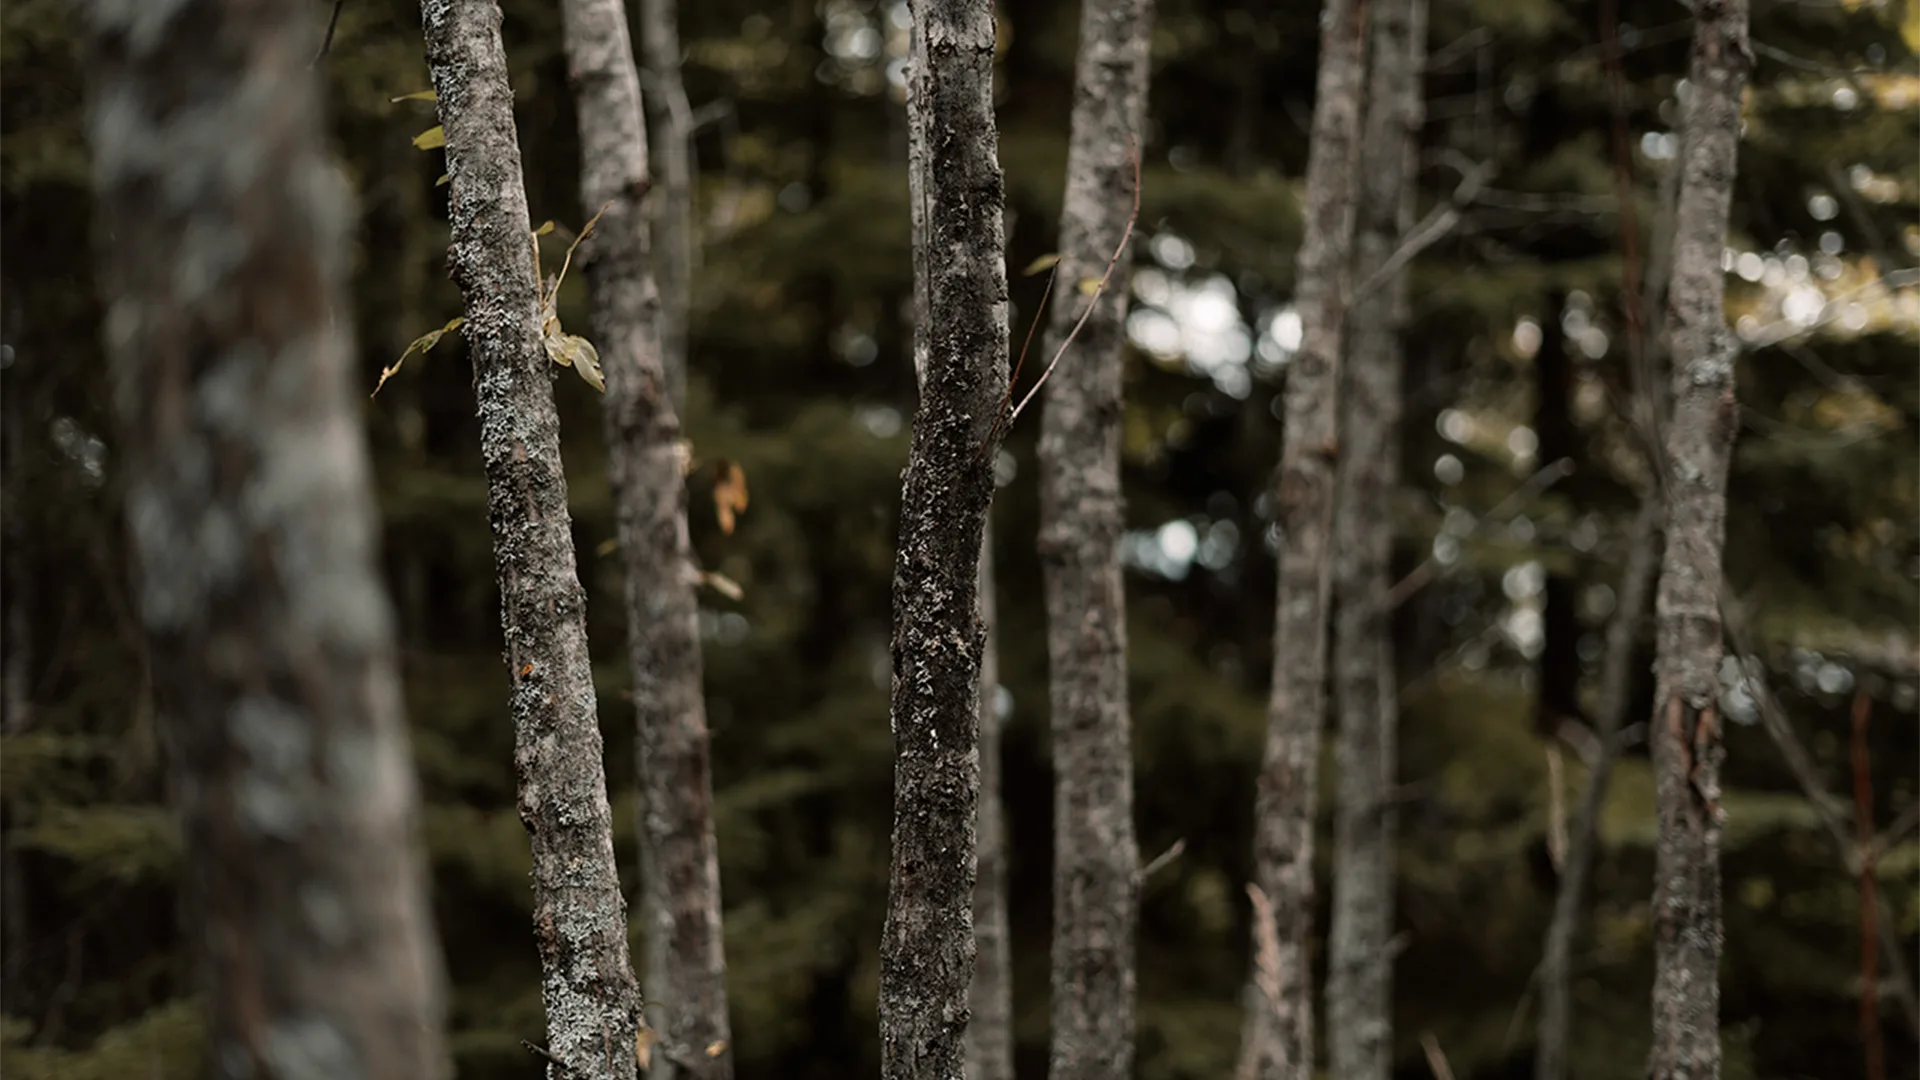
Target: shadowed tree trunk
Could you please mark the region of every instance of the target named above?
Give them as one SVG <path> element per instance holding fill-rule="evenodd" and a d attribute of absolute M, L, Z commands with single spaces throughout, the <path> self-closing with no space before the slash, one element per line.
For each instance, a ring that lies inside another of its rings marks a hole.
<path fill-rule="evenodd" d="M 1329 941 L 1328 1024 L 1331 1074 L 1349 1080 L 1388 1080 L 1392 1073 L 1394 866 L 1398 701 L 1388 596 L 1393 583 L 1394 496 L 1398 486 L 1407 286 L 1404 266 L 1367 295 L 1355 296 L 1351 317 L 1352 334 L 1342 400 L 1335 537 L 1335 681 L 1339 731 L 1339 779 Z M 1424 117 L 1422 87 L 1427 19 L 1427 0 L 1377 0 L 1370 15 L 1372 48 L 1355 241 L 1355 278 L 1367 281 L 1385 265 L 1412 226 L 1420 133 Z"/>
<path fill-rule="evenodd" d="M 616 874 L 600 731 L 585 628 L 585 596 L 577 572 L 548 357 L 542 343 L 533 247 L 496 0 L 427 0 L 422 6 L 426 51 L 445 137 L 451 196 L 451 271 L 465 298 L 464 336 L 472 359 L 511 694 L 519 815 L 532 840 L 533 925 L 541 966 L 551 1076 L 580 1080 L 633 1077 L 640 1002 L 629 960 L 625 904 Z"/>
<path fill-rule="evenodd" d="M 1054 845 L 1050 1077 L 1058 1080 L 1130 1076 L 1134 1057 L 1135 957 L 1140 866 L 1133 819 L 1133 766 L 1127 691 L 1125 598 L 1119 547 L 1125 526 L 1120 470 L 1125 329 L 1131 245 L 1119 255 L 1107 287 L 1095 298 L 1077 339 L 1047 383 L 1039 449 L 1041 519 L 1038 546 L 1045 581 L 1054 793 Z M 1101 280 L 1128 230 L 1147 93 L 1152 0 L 1083 0 L 1057 281 L 1045 351 L 1048 360 L 1065 345 L 1089 303 L 1077 283 Z"/>
<path fill-rule="evenodd" d="M 1634 522 L 1619 591 L 1619 604 L 1608 627 L 1595 734 L 1600 750 L 1593 762 L 1565 856 L 1539 974 L 1541 1004 L 1535 1062 L 1535 1080 L 1565 1080 L 1571 1021 L 1571 964 L 1586 901 L 1586 891 L 1599 848 L 1600 816 L 1618 749 L 1619 735 L 1629 705 L 1641 625 L 1645 618 L 1658 559 L 1660 502 L 1650 497 Z"/>
<path fill-rule="evenodd" d="M 977 815 L 977 874 L 973 902 L 977 953 L 968 999 L 971 1016 L 965 1050 L 965 1074 L 968 1080 L 1012 1080 L 1014 1040 L 1012 1030 L 1010 935 L 1007 910 L 1008 850 L 1001 785 L 1001 732 L 1003 721 L 997 709 L 999 678 L 994 562 L 992 555 L 992 528 L 990 515 L 984 527 L 979 574 L 980 620 L 985 630 L 980 679 L 979 724 L 980 791 Z"/>
<path fill-rule="evenodd" d="M 681 72 L 681 47 L 677 26 L 676 0 L 640 0 L 641 35 L 648 83 L 643 95 L 650 112 L 659 179 L 653 223 L 653 260 L 660 299 L 658 319 L 660 350 L 666 383 L 675 410 L 684 410 L 694 248 L 694 226 L 692 206 L 692 116 Z"/>
<path fill-rule="evenodd" d="M 1721 724 L 1718 703 L 1722 634 L 1720 609 L 1727 475 L 1740 417 L 1734 387 L 1737 344 L 1725 321 L 1722 257 L 1738 153 L 1741 95 L 1753 59 L 1747 42 L 1747 0 L 1701 0 L 1694 8 L 1695 24 L 1683 134 L 1667 329 L 1673 364 L 1671 411 L 1665 438 L 1665 545 L 1657 597 L 1656 697 L 1650 732 L 1655 770 L 1658 830 L 1653 918 L 1656 966 L 1653 1000 L 1652 1080 L 1699 1080 L 1720 1076 L 1718 967 L 1721 947 L 1720 843 L 1724 814 L 1720 799 Z"/>
<path fill-rule="evenodd" d="M 923 377 L 903 487 L 893 591 L 891 726 L 895 744 L 894 819 L 888 913 L 882 937 L 878 1003 L 885 1080 L 960 1080 L 975 948 L 973 918 L 977 802 L 980 779 L 976 729 L 984 629 L 978 615 L 979 562 L 1007 385 L 1007 312 L 1003 220 L 1004 189 L 992 103 L 995 32 L 990 0 L 915 0 L 909 93 L 910 193 L 915 219 L 915 362 Z"/>
<path fill-rule="evenodd" d="M 93 81 L 89 122 L 103 292 L 109 301 L 106 341 L 128 479 L 126 507 L 142 623 L 152 652 L 173 805 L 185 844 L 187 908 L 208 992 L 211 1076 L 409 1080 L 450 1075 L 443 1034 L 443 976 L 418 838 L 418 798 L 395 663 L 392 613 L 376 570 L 378 540 L 366 445 L 347 386 L 353 328 L 345 286 L 349 208 L 343 179 L 329 160 L 304 6 L 187 0 L 170 4 L 83 3 Z"/>
<path fill-rule="evenodd" d="M 720 897 L 695 586 L 676 410 L 669 396 L 660 341 L 660 308 L 649 261 L 649 228 L 641 202 L 648 185 L 646 128 L 624 7 L 618 0 L 564 0 L 564 29 L 581 135 L 583 213 L 603 215 L 582 251 L 592 297 L 593 334 L 604 365 L 609 484 L 616 506 L 625 575 L 629 648 L 637 715 L 642 909 L 647 944 L 644 993 L 660 1029 L 648 1076 L 721 1080 L 732 1075 Z"/>
<path fill-rule="evenodd" d="M 1313 1073 L 1312 942 L 1314 898 L 1312 867 L 1320 737 L 1324 715 L 1334 467 L 1340 362 L 1354 220 L 1366 44 L 1364 0 L 1326 0 L 1321 21 L 1321 46 L 1306 184 L 1303 235 L 1297 261 L 1297 303 L 1303 325 L 1302 345 L 1287 370 L 1282 454 L 1274 491 L 1281 531 L 1272 681 L 1266 738 L 1255 806 L 1254 885 L 1265 899 L 1257 903 L 1252 936 L 1256 973 L 1249 991 L 1238 1075 L 1249 1080 L 1307 1080 Z"/>

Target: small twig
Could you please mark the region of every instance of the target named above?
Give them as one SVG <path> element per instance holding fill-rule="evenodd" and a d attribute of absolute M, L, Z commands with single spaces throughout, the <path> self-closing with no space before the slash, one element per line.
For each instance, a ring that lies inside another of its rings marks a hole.
<path fill-rule="evenodd" d="M 316 68 L 328 54 L 335 35 L 344 0 L 335 0 L 322 42 L 309 64 L 309 69 Z"/>
<path fill-rule="evenodd" d="M 1423 1032 L 1420 1037 L 1420 1042 L 1429 1066 L 1435 1080 L 1454 1080 L 1454 1076 L 1444 1052 L 1431 1032 Z"/>
<path fill-rule="evenodd" d="M 1183 837 L 1178 839 L 1167 849 L 1146 864 L 1139 872 L 1139 878 L 1143 882 L 1175 861 L 1185 852 L 1185 841 Z"/>
<path fill-rule="evenodd" d="M 1502 522 L 1561 479 L 1575 471 L 1572 458 L 1561 458 L 1542 467 L 1505 499 L 1485 515 L 1475 521 L 1459 539 L 1471 538 L 1487 521 Z M 1432 580 L 1437 564 L 1436 558 L 1430 555 L 1423 562 L 1394 585 L 1383 602 L 1384 610 L 1394 611 Z"/>
<path fill-rule="evenodd" d="M 1064 340 L 1060 344 L 1045 370 L 1008 417 L 1008 426 L 1012 424 L 1048 379 L 1098 304 L 1108 285 L 1119 260 L 1129 242 L 1140 213 L 1141 179 L 1141 164 L 1137 145 L 1130 140 L 1129 157 L 1134 170 L 1133 205 L 1121 238 L 1107 264 L 1105 272 L 1088 300 L 1087 306 Z"/>
<path fill-rule="evenodd" d="M 1481 187 L 1493 170 L 1492 162 L 1483 162 L 1466 172 L 1457 188 L 1447 202 L 1437 206 L 1409 232 L 1404 242 L 1366 279 L 1354 291 L 1348 310 L 1352 309 L 1358 302 L 1390 280 L 1418 255 L 1448 235 L 1460 222 L 1463 212 L 1477 197 Z"/>
<path fill-rule="evenodd" d="M 570 1076 L 575 1075 L 575 1070 L 565 1062 L 554 1055 L 545 1048 L 526 1040 L 521 1040 L 521 1045 L 527 1050 L 541 1057 L 562 1071 L 563 1075 Z"/>

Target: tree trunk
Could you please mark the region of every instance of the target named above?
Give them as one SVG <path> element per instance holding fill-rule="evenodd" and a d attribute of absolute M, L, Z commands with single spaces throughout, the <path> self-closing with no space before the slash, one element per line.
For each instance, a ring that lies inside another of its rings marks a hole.
<path fill-rule="evenodd" d="M 970 1021 L 965 1051 L 966 1080 L 1013 1080 L 1010 938 L 1007 909 L 1008 850 L 1002 794 L 1001 730 L 1003 722 L 997 708 L 999 680 L 996 632 L 998 626 L 991 519 L 984 525 L 979 575 L 980 619 L 985 631 L 980 680 L 979 725 L 980 791 L 977 818 L 977 875 L 973 903 L 977 954 L 969 994 Z"/>
<path fill-rule="evenodd" d="M 714 830 L 697 601 L 679 444 L 681 428 L 667 388 L 660 338 L 660 305 L 649 262 L 649 228 L 641 202 L 648 185 L 646 125 L 624 9 L 619 0 L 565 0 L 564 29 L 581 136 L 583 212 L 602 216 L 582 252 L 592 295 L 593 331 L 604 365 L 609 484 L 616 504 L 625 574 L 630 661 L 633 677 L 641 796 L 642 906 L 647 945 L 644 995 L 664 1019 L 649 1076 L 724 1080 L 732 1075 L 717 849 Z"/>
<path fill-rule="evenodd" d="M 1345 446 L 1337 462 L 1335 680 L 1339 730 L 1339 781 L 1329 942 L 1328 1019 L 1330 1072 L 1347 1080 L 1387 1080 L 1392 1074 L 1394 867 L 1398 702 L 1388 597 L 1393 583 L 1394 499 L 1398 487 L 1407 287 L 1404 268 L 1354 303 L 1340 436 Z M 1425 69 L 1427 0 L 1378 0 L 1370 33 L 1372 45 L 1356 231 L 1355 276 L 1367 280 L 1386 264 L 1413 224 L 1420 133 L 1424 118 L 1421 72 Z"/>
<path fill-rule="evenodd" d="M 1255 1080 L 1308 1080 L 1313 1070 L 1311 939 L 1314 892 L 1312 869 L 1320 733 L 1324 717 L 1328 611 L 1338 387 L 1358 170 L 1358 148 L 1364 74 L 1365 18 L 1363 0 L 1325 0 L 1297 282 L 1304 339 L 1287 373 L 1282 454 L 1274 492 L 1282 535 L 1279 557 L 1273 675 L 1262 767 L 1256 787 L 1254 881 L 1268 904 L 1257 905 L 1253 938 L 1258 973 L 1249 992 L 1238 1075 Z"/>
<path fill-rule="evenodd" d="M 882 942 L 878 1005 L 884 1077 L 888 1080 L 960 1080 L 974 950 L 972 917 L 979 768 L 976 728 L 984 628 L 978 617 L 978 566 L 1007 389 L 1007 303 L 1002 216 L 1004 196 L 992 102 L 995 32 L 990 0 L 915 0 L 909 98 L 911 193 L 917 204 L 915 359 L 924 374 L 903 489 L 894 583 L 891 724 L 895 742 L 894 819 L 889 905 Z"/>
<path fill-rule="evenodd" d="M 187 910 L 208 985 L 212 1076 L 411 1079 L 451 1074 L 442 1034 L 444 981 L 418 838 L 418 797 L 395 662 L 392 614 L 376 569 L 378 543 L 367 450 L 347 385 L 353 328 L 345 289 L 347 196 L 327 146 L 305 9 L 298 5 L 189 0 L 164 5 L 86 4 L 93 94 L 89 119 L 112 381 L 128 481 L 126 506 L 141 612 L 162 704 L 172 800 L 186 847 Z"/>
<path fill-rule="evenodd" d="M 684 411 L 694 249 L 694 223 L 692 207 L 692 116 L 681 72 L 681 53 L 675 0 L 640 0 L 641 34 L 649 85 L 644 96 L 650 111 L 660 178 L 653 221 L 654 259 L 660 299 L 658 319 L 661 361 L 674 409 Z"/>
<path fill-rule="evenodd" d="M 1719 804 L 1719 766 L 1723 754 L 1718 700 L 1722 634 L 1720 609 L 1727 475 L 1740 417 L 1733 384 L 1737 345 L 1725 322 L 1722 256 L 1738 153 L 1741 95 L 1753 59 L 1747 42 L 1747 0 L 1702 0 L 1697 4 L 1675 226 L 1674 267 L 1668 304 L 1668 336 L 1673 358 L 1671 418 L 1665 436 L 1666 539 L 1658 591 L 1655 713 L 1651 725 L 1658 823 L 1653 921 L 1656 953 L 1651 1080 L 1697 1080 L 1720 1076 L 1717 972 L 1722 940 L 1719 856 L 1724 813 Z"/>
<path fill-rule="evenodd" d="M 578 579 L 549 362 L 542 342 L 531 234 L 496 0 L 426 0 L 422 6 L 427 58 L 437 94 L 451 188 L 451 270 L 465 297 L 464 334 L 473 363 L 511 694 L 519 814 L 531 837 L 535 937 L 540 959 L 551 1074 L 577 1080 L 632 1077 L 640 1001 L 629 961 L 625 904 L 616 874 L 600 732 L 585 627 L 585 594 Z"/>
<path fill-rule="evenodd" d="M 1068 355 L 1047 382 L 1039 448 L 1041 520 L 1038 547 L 1045 579 L 1055 812 L 1050 1076 L 1056 1080 L 1087 1080 L 1131 1075 L 1134 1056 L 1135 956 L 1140 866 L 1133 822 L 1133 773 L 1126 670 L 1126 614 L 1119 546 L 1125 526 L 1120 470 L 1125 328 L 1131 246 L 1121 253 Z M 1064 347 L 1088 304 L 1077 283 L 1101 279 L 1128 229 L 1146 104 L 1152 0 L 1084 0 L 1057 272 L 1061 285 L 1051 312 L 1045 358 Z"/>

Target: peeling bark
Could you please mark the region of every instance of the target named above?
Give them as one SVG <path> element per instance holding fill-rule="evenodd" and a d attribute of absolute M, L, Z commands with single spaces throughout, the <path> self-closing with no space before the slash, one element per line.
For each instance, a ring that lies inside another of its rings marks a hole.
<path fill-rule="evenodd" d="M 1407 275 L 1405 265 L 1355 304 L 1341 412 L 1342 453 L 1336 466 L 1335 573 L 1336 604 L 1334 677 L 1339 731 L 1339 762 L 1327 995 L 1330 1071 L 1346 1080 L 1389 1080 L 1393 1059 L 1393 954 L 1398 702 L 1392 636 L 1393 501 L 1398 487 L 1404 358 L 1402 339 L 1407 317 Z M 1426 54 L 1427 0 L 1378 0 L 1372 10 L 1370 80 L 1360 167 L 1362 177 L 1356 227 L 1354 276 L 1365 281 L 1384 268 L 1413 225 L 1420 131 L 1425 118 L 1421 74 Z"/>
<path fill-rule="evenodd" d="M 915 0 L 909 93 L 910 187 L 917 221 L 915 358 L 922 384 L 903 489 L 893 593 L 891 724 L 895 743 L 894 820 L 889 905 L 882 942 L 878 1005 L 884 1077 L 888 1080 L 960 1080 L 968 994 L 975 954 L 972 906 L 976 867 L 976 814 L 980 779 L 976 729 L 984 628 L 978 616 L 978 567 L 1007 387 L 1007 306 L 1003 222 L 1004 189 L 992 103 L 995 32 L 990 0 Z"/>
<path fill-rule="evenodd" d="M 142 622 L 152 654 L 172 803 L 185 841 L 187 909 L 208 992 L 212 1076 L 402 1080 L 451 1074 L 442 1033 L 444 976 L 426 895 L 417 792 L 394 657 L 393 615 L 376 570 L 378 540 L 367 450 L 347 386 L 353 326 L 345 286 L 349 197 L 327 153 L 320 95 L 307 65 L 311 29 L 300 6 L 209 0 L 103 0 L 83 5 L 93 82 L 89 115 L 111 382 L 128 476 L 126 508 Z"/>
<path fill-rule="evenodd" d="M 619 0 L 565 0 L 562 16 L 582 143 L 582 212 L 602 218 L 581 252 L 592 295 L 592 323 L 606 378 L 604 410 L 610 486 L 616 507 L 626 583 L 627 625 L 637 719 L 638 770 L 641 790 L 642 912 L 646 935 L 645 999 L 653 1004 L 661 1040 L 648 1076 L 724 1080 L 732 1075 L 720 894 L 693 562 L 687 521 L 686 488 L 679 457 L 680 424 L 670 397 L 661 340 L 661 309 L 649 258 L 649 228 L 642 204 L 649 180 L 642 97 L 624 9 Z"/>
<path fill-rule="evenodd" d="M 660 299 L 658 319 L 661 360 L 671 401 L 676 411 L 685 409 L 690 302 L 695 250 L 692 199 L 692 112 L 684 87 L 675 0 L 639 0 L 641 34 L 649 86 L 644 95 L 650 116 L 659 175 L 653 220 L 653 260 Z"/>
<path fill-rule="evenodd" d="M 1050 1077 L 1059 1080 L 1130 1076 L 1133 1068 L 1139 861 L 1133 818 L 1133 771 L 1126 670 L 1126 612 L 1119 546 L 1125 525 L 1120 466 L 1126 308 L 1132 251 L 1122 250 L 1074 345 L 1047 383 L 1039 447 L 1041 521 L 1038 546 L 1045 581 L 1055 810 Z M 1152 0 L 1084 0 L 1057 274 L 1064 283 L 1051 310 L 1045 355 L 1054 356 L 1068 341 L 1088 302 L 1074 283 L 1102 279 L 1128 227 L 1146 104 Z"/>
<path fill-rule="evenodd" d="M 1741 94 L 1753 62 L 1747 39 L 1747 0 L 1699 0 L 1694 9 L 1695 25 L 1689 80 L 1692 87 L 1684 125 L 1667 324 L 1673 363 L 1671 415 L 1665 438 L 1666 540 L 1657 597 L 1656 705 L 1651 727 L 1658 823 L 1653 914 L 1656 962 L 1651 1080 L 1698 1080 L 1720 1076 L 1718 963 L 1722 944 L 1720 850 L 1724 812 L 1719 803 L 1719 766 L 1723 756 L 1718 699 L 1722 636 L 1720 605 L 1728 470 L 1739 417 L 1734 385 L 1737 344 L 1725 321 L 1722 258 L 1738 154 Z"/>
<path fill-rule="evenodd" d="M 1273 678 L 1268 710 L 1268 730 L 1255 798 L 1254 883 L 1273 904 L 1271 926 L 1253 928 L 1253 954 L 1264 935 L 1276 944 L 1274 987 L 1250 986 L 1238 1075 L 1259 1080 L 1308 1080 L 1314 1070 L 1311 949 L 1314 888 L 1312 865 L 1321 729 L 1324 718 L 1334 470 L 1340 363 L 1354 219 L 1366 41 L 1364 0 L 1326 0 L 1306 184 L 1303 237 L 1297 261 L 1298 305 L 1303 324 L 1302 346 L 1288 366 L 1282 456 L 1273 490 L 1282 532 L 1276 602 Z"/>
<path fill-rule="evenodd" d="M 1649 498 L 1634 523 L 1619 592 L 1619 604 L 1608 627 L 1596 732 L 1601 752 L 1591 767 L 1562 869 L 1540 969 L 1540 1008 L 1535 1057 L 1535 1080 L 1564 1080 L 1567 1074 L 1571 1013 L 1571 961 L 1585 907 L 1587 886 L 1598 854 L 1600 817 L 1617 752 L 1619 736 L 1630 701 L 1636 648 L 1651 596 L 1654 573 L 1658 563 L 1660 502 Z"/>
<path fill-rule="evenodd" d="M 451 195 L 451 271 L 466 300 L 463 332 L 473 364 L 511 693 L 519 815 L 531 838 L 535 938 L 540 958 L 551 1078 L 627 1080 L 635 1075 L 634 1043 L 640 1005 L 626 942 L 626 909 L 615 867 L 603 756 L 585 627 L 585 595 L 577 573 L 549 362 L 540 335 L 532 242 L 497 3 L 493 0 L 424 0 L 422 7 L 427 56 L 445 136 Z"/>

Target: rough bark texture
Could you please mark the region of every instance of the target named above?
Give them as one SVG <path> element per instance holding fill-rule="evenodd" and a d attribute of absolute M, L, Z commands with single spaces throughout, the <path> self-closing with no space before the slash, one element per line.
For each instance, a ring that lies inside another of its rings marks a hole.
<path fill-rule="evenodd" d="M 990 518 L 984 527 L 979 573 L 980 619 L 985 631 L 980 680 L 979 725 L 980 790 L 977 817 L 977 875 L 973 903 L 977 954 L 969 994 L 970 1019 L 965 1050 L 966 1080 L 1013 1080 L 1013 1041 L 1012 1023 L 1010 937 L 1007 909 L 1008 848 L 1001 791 L 1001 720 L 996 703 L 999 686 L 994 562 L 992 556 L 992 527 Z"/>
<path fill-rule="evenodd" d="M 1564 1080 L 1567 1074 L 1571 1011 L 1571 960 L 1584 912 L 1586 889 L 1599 848 L 1600 817 L 1617 752 L 1619 736 L 1630 701 L 1634 672 L 1633 661 L 1651 596 L 1654 573 L 1658 564 L 1660 501 L 1649 498 L 1634 522 L 1619 591 L 1619 602 L 1608 628 L 1595 735 L 1601 751 L 1592 764 L 1563 864 L 1539 973 L 1540 1005 L 1535 1061 L 1535 1080 Z"/>
<path fill-rule="evenodd" d="M 1718 699 L 1722 633 L 1720 607 L 1728 467 L 1739 418 L 1734 389 L 1737 344 L 1725 322 L 1722 259 L 1738 151 L 1741 93 L 1753 60 L 1747 41 L 1747 0 L 1702 0 L 1694 6 L 1695 29 L 1689 77 L 1692 88 L 1684 126 L 1667 328 L 1673 360 L 1671 419 L 1665 435 L 1666 542 L 1657 596 L 1657 686 L 1651 734 L 1656 780 L 1658 831 L 1653 919 L 1656 955 L 1650 1076 L 1655 1080 L 1697 1080 L 1720 1075 L 1717 970 L 1722 941 L 1719 857 L 1724 812 L 1719 804 L 1719 766 L 1723 754 Z"/>
<path fill-rule="evenodd" d="M 661 362 L 669 395 L 676 410 L 684 409 L 687 372 L 687 346 L 694 249 L 694 226 L 692 206 L 692 115 L 681 72 L 681 48 L 677 26 L 676 0 L 640 0 L 641 38 L 649 84 L 644 95 L 651 117 L 659 179 L 653 222 L 653 261 L 660 299 L 658 319 Z"/>
<path fill-rule="evenodd" d="M 1398 703 L 1389 606 L 1394 533 L 1393 500 L 1398 486 L 1407 289 L 1405 268 L 1355 303 L 1341 413 L 1334 557 L 1336 600 L 1334 680 L 1339 732 L 1339 776 L 1329 941 L 1328 1022 L 1330 1073 L 1346 1080 L 1387 1080 L 1392 1075 L 1393 955 Z M 1374 0 L 1369 33 L 1372 43 L 1355 244 L 1355 277 L 1369 279 L 1386 264 L 1413 224 L 1420 130 L 1425 116 L 1422 89 L 1427 18 L 1427 0 Z"/>
<path fill-rule="evenodd" d="M 1328 612 L 1338 385 L 1358 172 L 1358 150 L 1365 63 L 1365 6 L 1363 0 L 1327 0 L 1322 15 L 1321 49 L 1306 184 L 1304 230 L 1297 261 L 1297 302 L 1303 324 L 1303 345 L 1290 363 L 1286 381 L 1283 443 L 1275 490 L 1281 537 L 1268 731 L 1255 798 L 1254 882 L 1272 903 L 1272 926 L 1253 928 L 1253 954 L 1268 932 L 1278 941 L 1273 986 L 1249 988 L 1239 1074 L 1257 1080 L 1307 1080 L 1313 1072 L 1313 1036 L 1311 947 L 1314 898 L 1312 867 L 1320 737 L 1324 715 Z"/>
<path fill-rule="evenodd" d="M 347 385 L 352 330 L 344 286 L 349 209 L 344 185 L 327 157 L 318 86 L 306 68 L 312 37 L 303 6 L 215 0 L 102 0 L 84 5 L 94 83 L 89 119 L 112 384 L 128 478 L 126 513 L 168 755 L 170 793 L 186 847 L 188 911 L 208 990 L 211 1076 L 409 1080 L 450 1074 L 443 1038 L 443 976 L 417 834 L 418 800 L 395 665 L 392 614 L 377 575 L 377 532 L 366 448 Z"/>
<path fill-rule="evenodd" d="M 660 306 L 649 259 L 649 228 L 641 202 L 648 185 L 647 141 L 640 86 L 621 0 L 564 0 L 564 32 L 580 127 L 583 213 L 602 217 L 582 251 L 592 299 L 593 335 L 604 365 L 609 484 L 616 508 L 625 574 L 629 648 L 637 716 L 642 908 L 647 943 L 644 993 L 660 1038 L 648 1076 L 721 1080 L 732 1075 L 720 897 L 694 573 L 687 522 L 686 489 L 679 456 L 680 425 L 668 392 L 660 341 Z"/>
<path fill-rule="evenodd" d="M 1059 1080 L 1130 1076 L 1134 1057 L 1135 951 L 1139 884 L 1126 668 L 1126 614 L 1119 546 L 1124 527 L 1120 458 L 1126 308 L 1132 249 L 1123 250 L 1071 349 L 1048 382 L 1038 451 L 1041 518 L 1038 545 L 1045 583 L 1054 793 L 1054 844 L 1050 1077 Z M 1049 358 L 1065 343 L 1089 302 L 1072 283 L 1101 279 L 1128 226 L 1147 95 L 1152 0 L 1084 0 L 1057 272 L 1062 283 L 1051 311 L 1045 353 Z"/>
<path fill-rule="evenodd" d="M 519 814 L 531 837 L 534 923 L 546 1014 L 550 1077 L 583 1080 L 632 1077 L 640 1001 L 629 961 L 625 904 L 616 874 L 603 757 L 585 628 L 585 595 L 578 579 L 548 358 L 540 334 L 532 243 L 497 3 L 492 0 L 427 0 L 422 5 L 427 57 L 438 99 L 451 187 L 451 270 L 465 297 L 464 334 L 473 363 L 511 694 Z"/>
<path fill-rule="evenodd" d="M 884 1076 L 889 1080 L 960 1080 L 969 987 L 975 954 L 972 911 L 979 770 L 976 727 L 984 628 L 978 617 L 978 566 L 1008 375 L 1003 220 L 1004 191 L 992 105 L 994 24 L 989 0 L 915 0 L 909 99 L 911 187 L 921 228 L 916 249 L 916 361 L 924 375 L 904 478 L 893 595 L 891 724 L 895 743 L 895 797 L 889 908 L 883 933 L 878 1003 Z"/>

